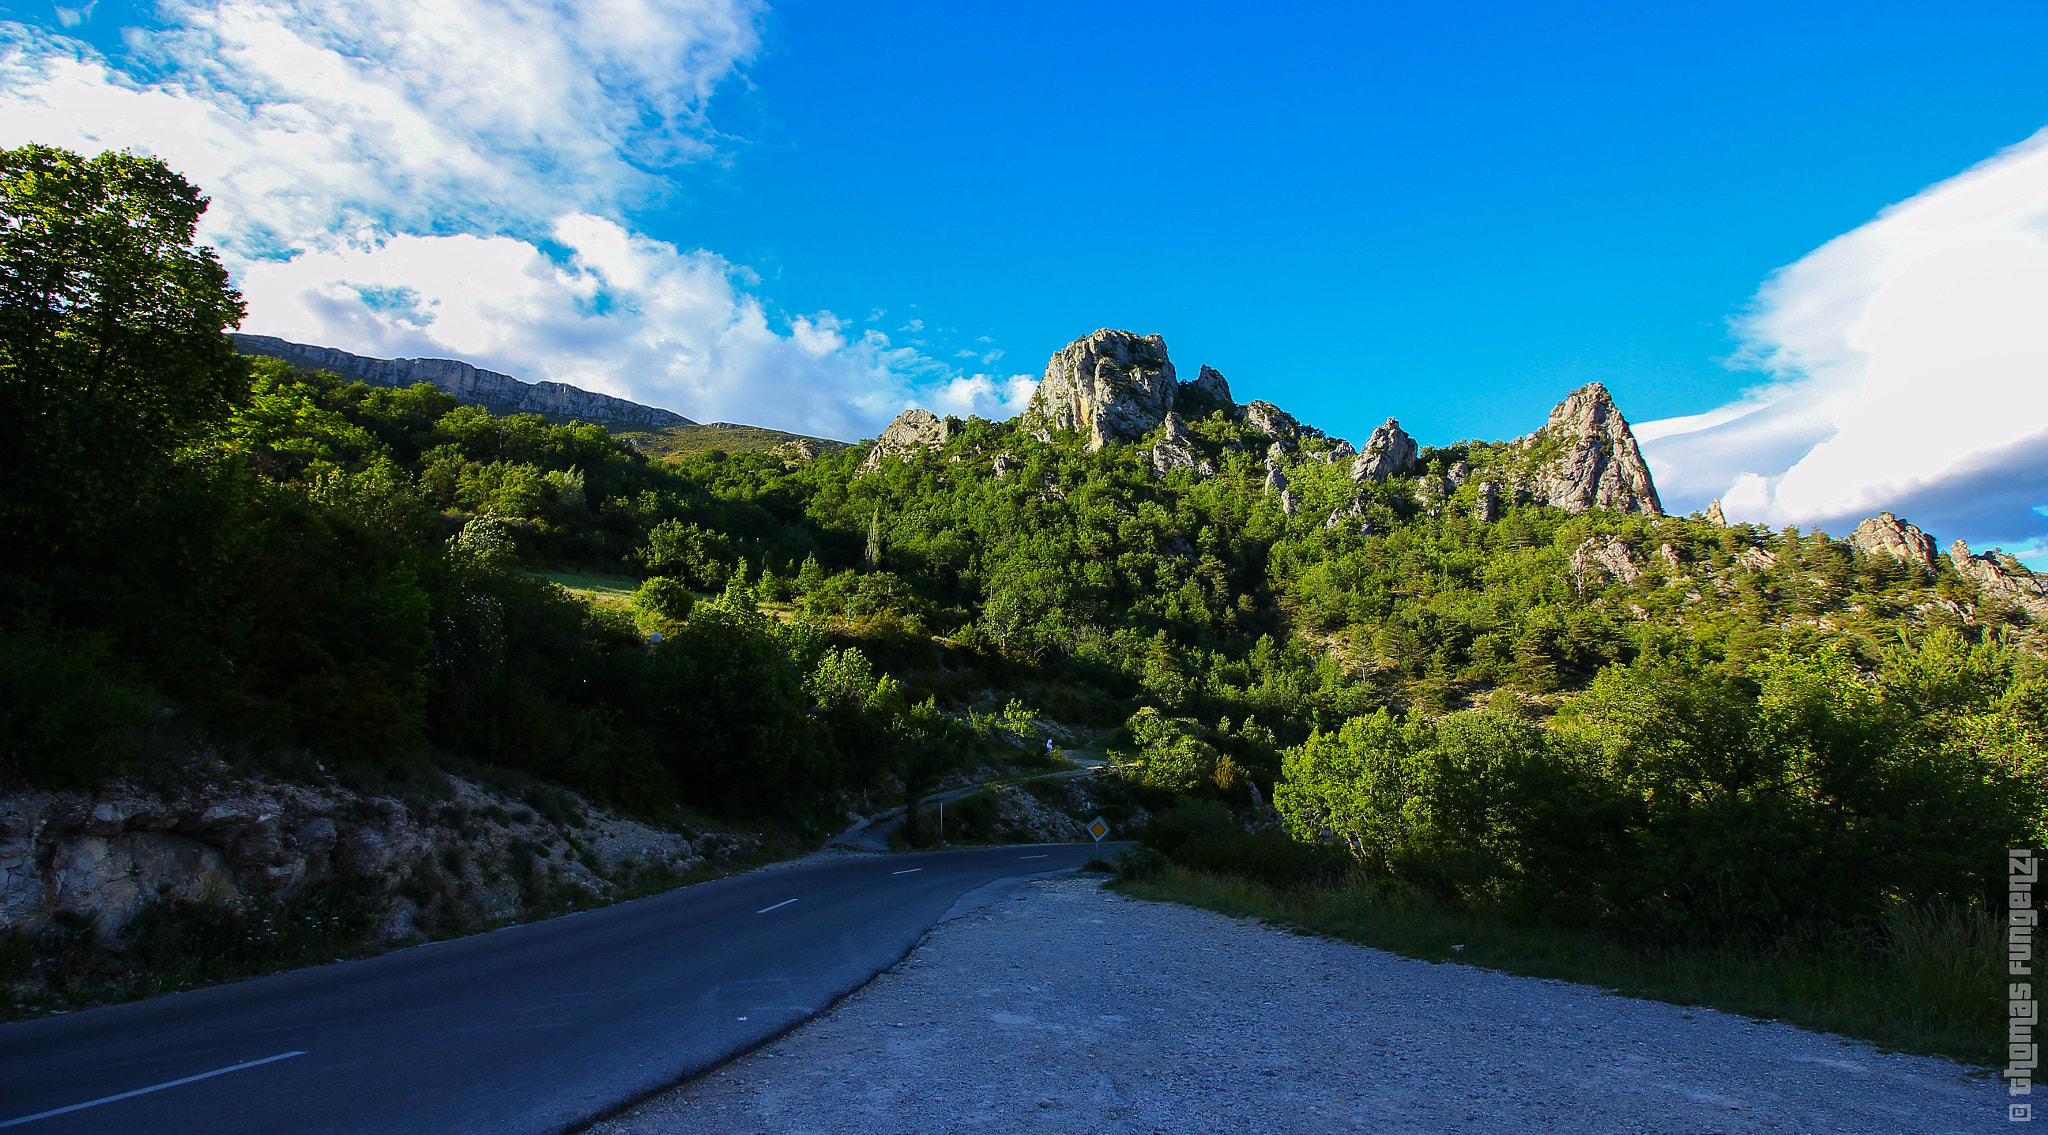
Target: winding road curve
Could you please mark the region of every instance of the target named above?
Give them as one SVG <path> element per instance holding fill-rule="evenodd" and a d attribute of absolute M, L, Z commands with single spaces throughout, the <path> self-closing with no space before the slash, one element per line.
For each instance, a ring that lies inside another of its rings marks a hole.
<path fill-rule="evenodd" d="M 1043 845 L 805 861 L 702 884 L 625 904 L 364 959 L 0 1028 L 0 1129 L 43 1135 L 118 1131 L 135 1135 L 468 1132 L 514 1135 L 572 1130 L 758 1045 L 817 1013 L 898 960 L 948 911 L 997 895 L 1008 882 L 1078 866 L 1095 852 L 1086 845 Z"/>

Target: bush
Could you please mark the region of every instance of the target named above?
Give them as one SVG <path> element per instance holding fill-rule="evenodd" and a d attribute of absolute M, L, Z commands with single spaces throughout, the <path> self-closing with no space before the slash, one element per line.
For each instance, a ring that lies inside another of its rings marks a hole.
<path fill-rule="evenodd" d="M 696 603 L 696 596 L 682 580 L 664 576 L 655 576 L 643 581 L 631 600 L 635 608 L 652 617 L 672 622 L 681 622 L 688 619 Z"/>
<path fill-rule="evenodd" d="M 1140 833 L 1141 844 L 1190 869 L 1251 879 L 1287 889 L 1318 882 L 1344 871 L 1348 861 L 1341 851 L 1290 839 L 1284 831 L 1272 828 L 1249 830 L 1226 806 L 1215 802 L 1190 800 L 1152 818 Z"/>
<path fill-rule="evenodd" d="M 1170 862 L 1164 854 L 1142 844 L 1135 844 L 1118 852 L 1112 859 L 1110 864 L 1119 880 L 1139 880 L 1155 877 L 1166 869 Z"/>
<path fill-rule="evenodd" d="M 1482 710 L 1402 723 L 1385 712 L 1351 720 L 1334 734 L 1319 732 L 1287 754 L 1276 802 L 1299 840 L 1346 846 L 1370 875 L 1556 922 L 1593 922 L 1669 940 L 1772 939 L 1810 922 L 1863 925 L 1897 904 L 1968 906 L 1990 891 L 2003 848 L 2024 838 L 2038 789 L 2025 778 L 2033 748 L 2025 727 L 1986 712 L 1999 683 L 1958 694 L 1920 671 L 1963 668 L 1967 659 L 1937 636 L 1924 647 L 1887 661 L 1893 684 L 1871 678 L 1840 648 L 1764 654 L 1744 679 L 1711 667 L 1650 659 L 1608 668 L 1544 730 L 1511 714 Z M 1912 705 L 1954 699 L 1977 714 L 1957 720 Z"/>

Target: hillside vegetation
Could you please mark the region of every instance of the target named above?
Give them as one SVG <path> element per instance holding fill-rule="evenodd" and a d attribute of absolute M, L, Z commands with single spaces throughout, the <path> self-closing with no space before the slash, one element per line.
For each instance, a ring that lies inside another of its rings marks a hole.
<path fill-rule="evenodd" d="M 1334 876 L 1628 941 L 1786 941 L 1814 924 L 1883 926 L 1898 908 L 1990 912 L 2005 847 L 2042 838 L 2048 691 L 2033 614 L 1943 562 L 1919 564 L 1825 535 L 1665 516 L 1604 389 L 1580 391 L 1528 440 L 1415 448 L 1390 420 L 1362 455 L 1259 402 L 1238 407 L 1218 374 L 1178 384 L 1162 343 L 1101 331 L 1057 355 L 1032 412 L 1012 421 L 904 419 L 876 444 L 829 450 L 676 447 L 657 458 L 597 426 L 491 414 L 424 385 L 391 390 L 235 354 L 223 336 L 242 309 L 213 255 L 191 242 L 204 199 L 159 162 L 28 147 L 0 155 L 9 222 L 1 233 L 0 514 L 12 538 L 0 546 L 0 759 L 17 782 L 79 786 L 146 767 L 166 719 L 236 738 L 250 755 L 299 750 L 382 776 L 437 762 L 519 771 L 656 821 L 679 810 L 770 819 L 812 839 L 842 825 L 848 806 L 914 794 L 1042 715 L 1098 731 L 1156 821 L 1152 843 L 1187 863 L 1297 885 Z M 1121 388 L 1086 430 L 1061 424 L 1054 370 L 1084 346 Z M 564 589 L 556 580 L 642 580 L 629 603 Z M 1605 431 L 1592 444 L 1559 424 L 1582 410 Z M 1582 457 L 1603 480 L 1566 485 Z"/>

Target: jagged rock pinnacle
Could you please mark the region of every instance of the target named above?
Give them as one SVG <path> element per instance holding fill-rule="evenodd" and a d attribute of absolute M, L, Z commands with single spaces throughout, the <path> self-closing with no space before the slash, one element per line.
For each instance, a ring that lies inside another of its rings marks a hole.
<path fill-rule="evenodd" d="M 1420 446 L 1399 426 L 1396 419 L 1390 417 L 1373 431 L 1363 450 L 1352 463 L 1350 474 L 1353 481 L 1381 481 L 1391 476 L 1407 476 L 1416 472 Z"/>
<path fill-rule="evenodd" d="M 1655 516 L 1664 514 L 1650 473 L 1631 430 L 1604 385 L 1594 382 L 1573 392 L 1553 410 L 1545 427 L 1514 444 L 1538 460 L 1522 488 L 1533 501 L 1574 512 L 1597 508 Z"/>
<path fill-rule="evenodd" d="M 2021 607 L 2034 623 L 2048 622 L 2048 584 L 2013 558 L 1999 554 L 1995 549 L 1978 555 L 1972 555 L 1966 541 L 1959 539 L 1952 543 L 1949 553 L 1951 561 L 1958 572 L 1977 587 L 1986 597 Z"/>

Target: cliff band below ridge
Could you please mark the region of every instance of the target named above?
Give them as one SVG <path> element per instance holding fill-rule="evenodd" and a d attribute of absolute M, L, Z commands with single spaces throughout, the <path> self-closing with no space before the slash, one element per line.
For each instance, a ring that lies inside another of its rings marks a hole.
<path fill-rule="evenodd" d="M 271 336 L 231 333 L 239 352 L 276 358 L 300 367 L 328 371 L 374 385 L 400 387 L 426 382 L 464 402 L 483 406 L 499 413 L 531 413 L 557 419 L 574 419 L 611 427 L 663 428 L 697 423 L 673 412 L 555 382 L 532 383 L 455 360 L 426 358 L 382 359 L 360 356 L 333 348 L 295 343 Z"/>

